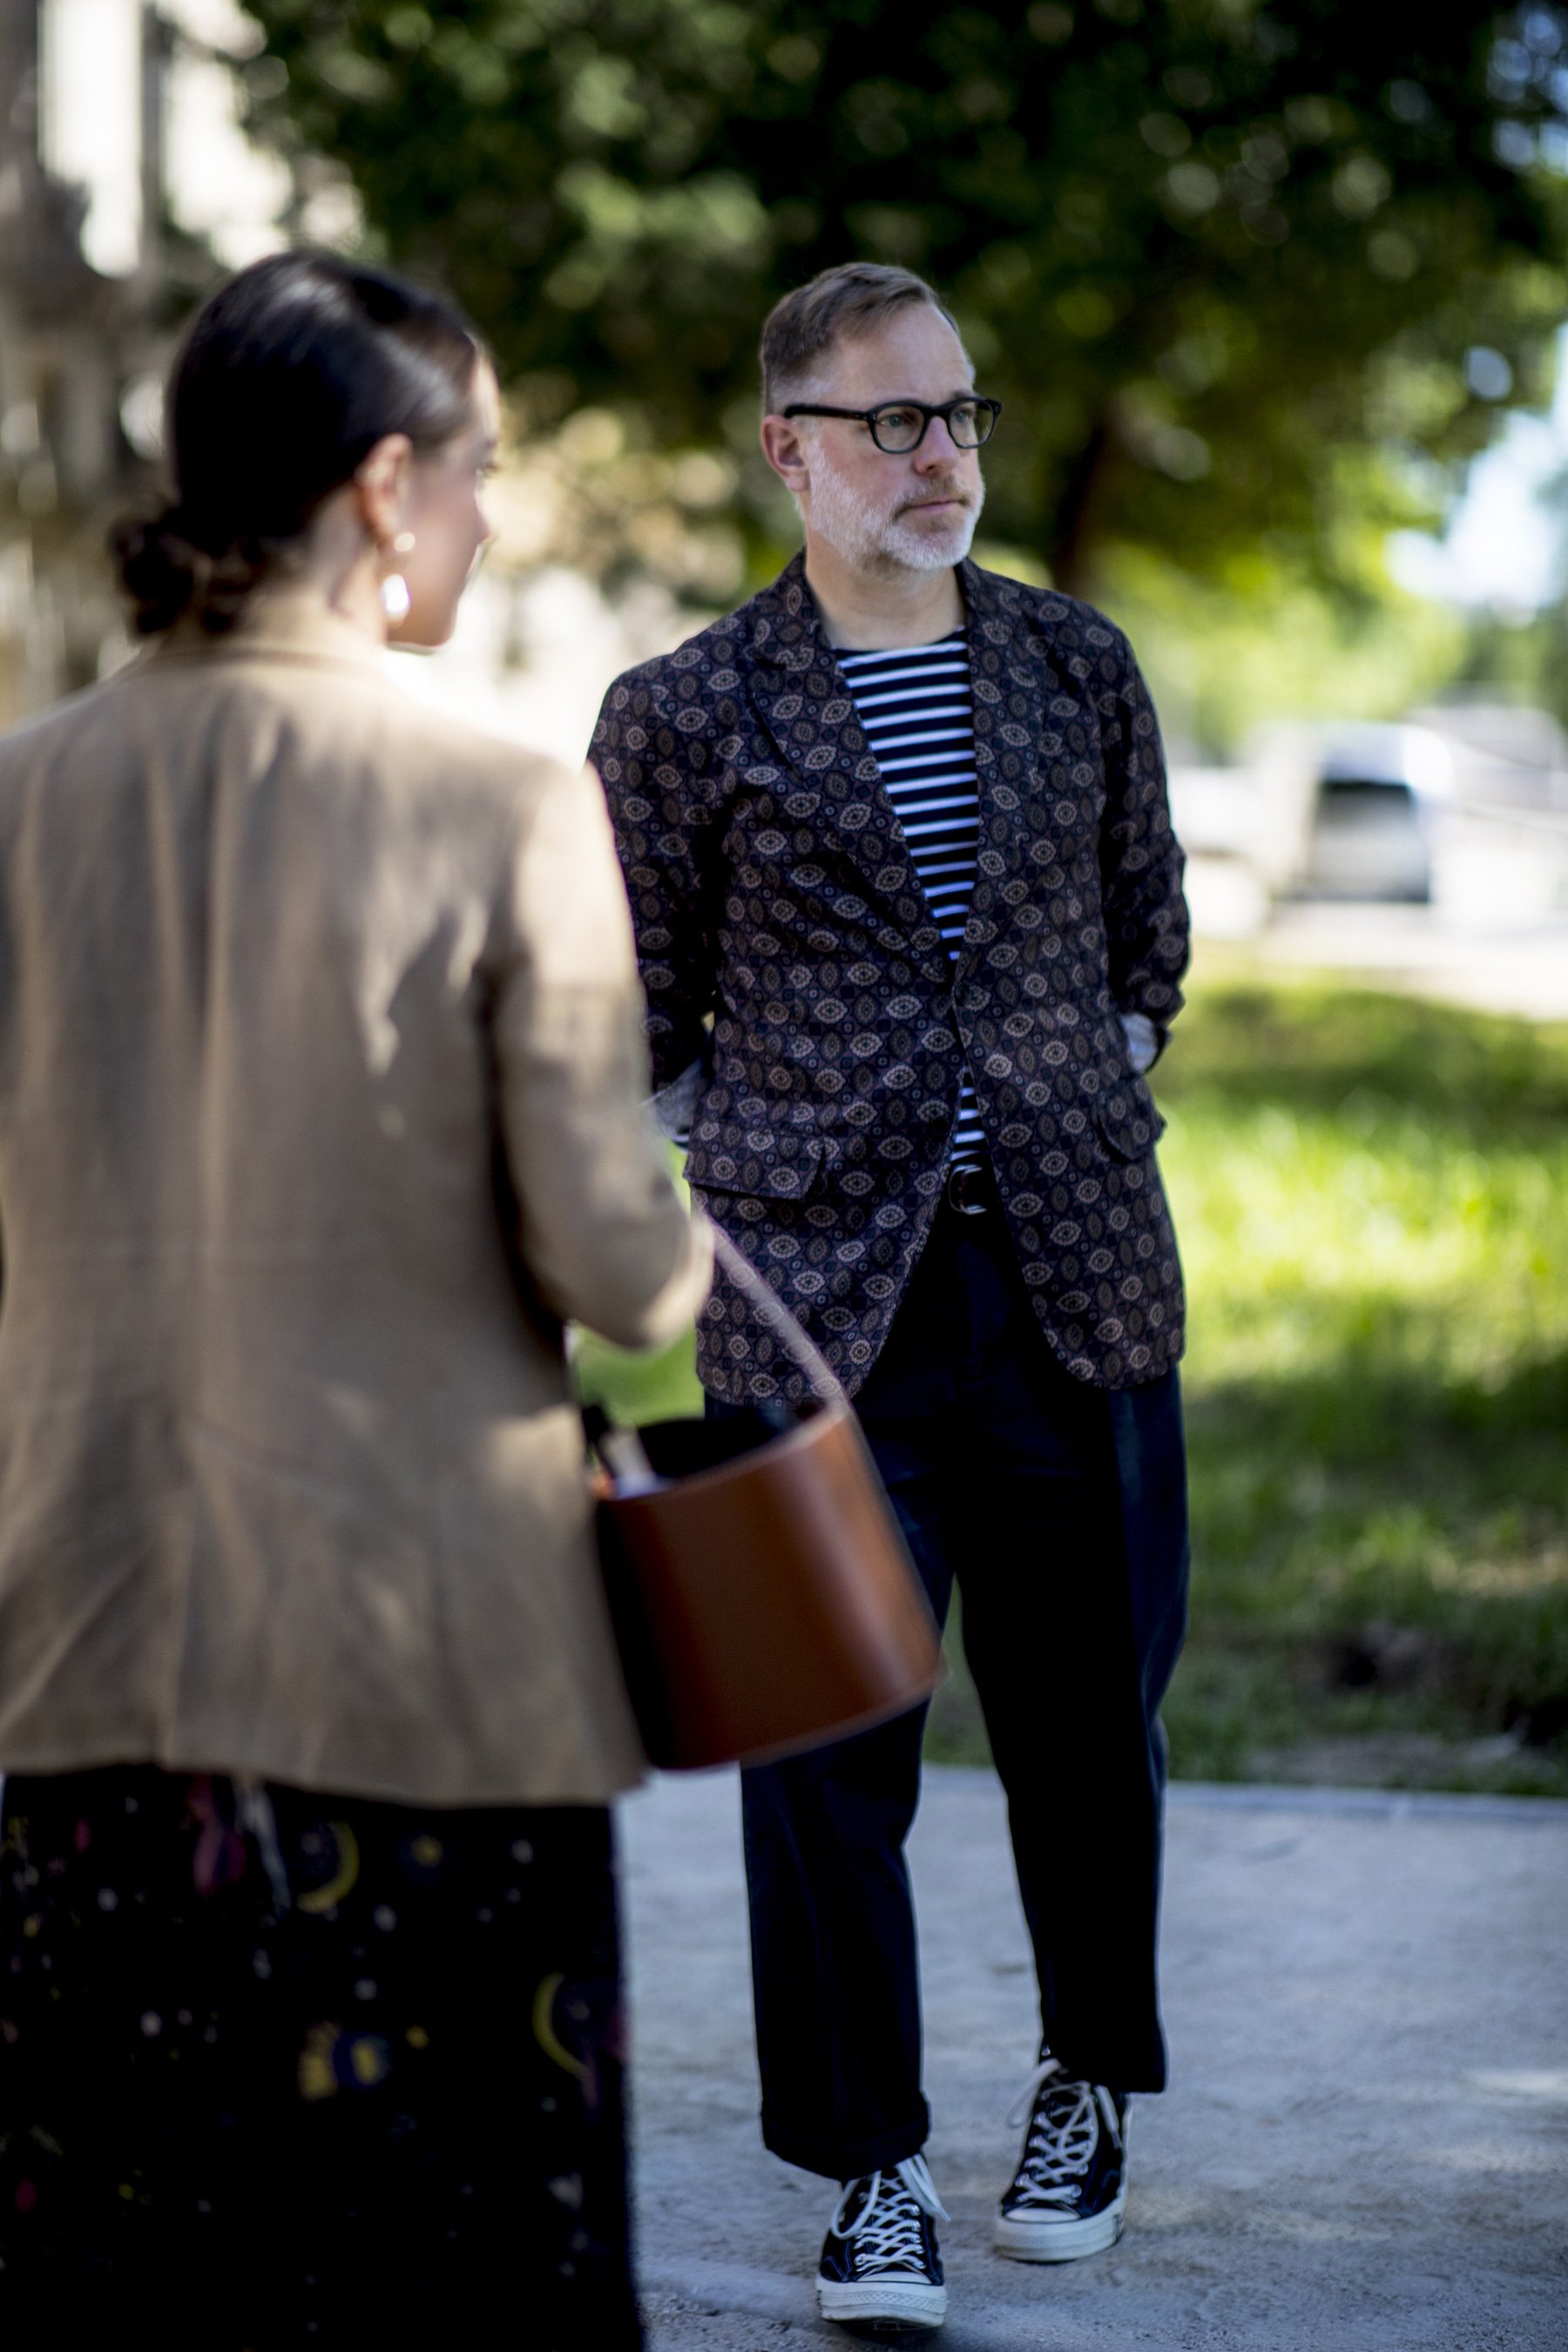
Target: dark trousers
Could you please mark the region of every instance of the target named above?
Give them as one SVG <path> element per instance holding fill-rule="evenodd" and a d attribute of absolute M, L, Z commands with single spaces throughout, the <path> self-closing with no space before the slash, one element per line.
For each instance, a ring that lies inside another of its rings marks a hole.
<path fill-rule="evenodd" d="M 1124 2091 L 1163 2089 L 1166 2072 L 1155 1976 L 1164 1740 L 1156 1715 L 1184 1633 L 1188 1556 L 1184 1445 L 1177 1376 L 1111 1393 L 1079 1384 L 1056 1360 L 1031 1307 L 1002 1213 L 963 1217 L 944 1205 L 857 1409 L 940 1622 L 958 1580 L 965 1648 L 1007 1802 L 1016 1864 L 1038 1972 L 1044 2037 L 1069 2072 Z M 742 1777 L 764 2142 L 784 2160 L 837 2179 L 894 2165 L 927 2138 L 915 1930 L 904 1847 L 918 1800 L 923 1707 L 875 1730 Z"/>

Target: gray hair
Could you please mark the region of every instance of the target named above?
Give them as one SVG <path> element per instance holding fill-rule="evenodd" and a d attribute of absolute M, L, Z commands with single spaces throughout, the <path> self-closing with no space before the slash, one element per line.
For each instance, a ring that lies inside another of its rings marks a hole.
<path fill-rule="evenodd" d="M 915 273 L 898 266 L 856 261 L 830 268 L 781 299 L 769 314 L 763 328 L 759 352 L 764 414 L 775 414 L 787 400 L 809 388 L 821 362 L 840 337 L 853 338 L 872 329 L 889 314 L 917 302 L 931 309 L 958 333 L 957 323 L 933 289 Z"/>

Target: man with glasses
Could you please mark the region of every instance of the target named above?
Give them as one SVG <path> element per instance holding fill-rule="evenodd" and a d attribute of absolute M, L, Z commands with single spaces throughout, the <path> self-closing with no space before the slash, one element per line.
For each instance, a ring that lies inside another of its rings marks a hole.
<path fill-rule="evenodd" d="M 1143 1078 L 1180 1004 L 1187 932 L 1155 719 L 1126 640 L 1089 606 L 988 573 L 967 558 L 984 496 L 978 453 L 998 420 L 935 293 L 909 271 L 851 263 L 786 296 L 763 327 L 762 447 L 804 518 L 805 551 L 742 610 L 613 687 L 595 737 L 637 929 L 661 1111 L 699 1196 L 815 1337 L 850 1391 L 939 1620 L 959 1583 L 964 1643 L 1002 1781 L 1040 1988 L 1043 2041 L 1023 2104 L 1024 2151 L 994 2221 L 995 2249 L 1027 2262 L 1068 2261 L 1112 2245 L 1123 2223 L 1128 2095 L 1165 2082 L 1155 1974 L 1163 1746 L 1157 1714 L 1185 1622 L 1186 1502 L 1177 1371 L 1184 1307 L 1176 1250 L 1152 1150 L 1161 1123 Z M 936 2327 L 946 2314 L 922 2089 L 915 1931 L 903 1849 L 918 1798 L 923 1712 L 742 1778 L 763 2138 L 785 2160 L 840 2183 L 816 2279 L 824 2315 L 877 2327 Z M 712 1413 L 801 1401 L 802 1380 L 740 1297 L 721 1282 L 700 1322 L 699 1367 Z"/>

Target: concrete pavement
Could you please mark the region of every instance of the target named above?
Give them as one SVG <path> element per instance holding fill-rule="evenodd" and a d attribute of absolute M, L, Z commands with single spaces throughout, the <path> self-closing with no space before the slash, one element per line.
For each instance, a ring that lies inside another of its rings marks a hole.
<path fill-rule="evenodd" d="M 1548 1021 L 1568 1020 L 1568 916 L 1532 920 L 1522 915 L 1481 929 L 1448 921 L 1436 908 L 1383 901 L 1313 900 L 1278 903 L 1257 931 L 1203 935 L 1201 882 L 1190 881 L 1198 938 L 1195 971 L 1217 971 L 1233 956 L 1255 971 L 1335 973 L 1347 983 L 1388 989 L 1484 1011 Z"/>
<path fill-rule="evenodd" d="M 954 2221 L 943 2233 L 952 2309 L 942 2352 L 1105 2352 L 1133 2346 L 1163 2352 L 1560 2352 L 1568 2339 L 1568 1805 L 1348 1791 L 1181 1788 L 1172 1792 L 1164 1936 L 1165 2000 L 1174 2081 L 1165 2097 L 1134 2102 L 1129 2231 L 1110 2255 L 1048 2271 L 1010 2263 L 988 2253 L 989 2215 L 1017 2150 L 1004 2116 L 1034 2052 L 1034 1990 L 997 1784 L 989 1773 L 932 1769 L 910 1851 L 921 1924 L 934 2178 Z M 635 2012 L 642 2272 L 654 2352 L 761 2352 L 798 2342 L 853 2340 L 816 2321 L 809 2280 L 834 2191 L 768 2157 L 757 2136 L 736 1777 L 731 1773 L 660 1781 L 622 1809 Z"/>

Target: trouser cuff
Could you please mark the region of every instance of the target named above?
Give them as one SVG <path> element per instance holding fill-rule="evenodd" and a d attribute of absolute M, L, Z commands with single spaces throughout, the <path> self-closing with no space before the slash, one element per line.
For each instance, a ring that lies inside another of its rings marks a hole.
<path fill-rule="evenodd" d="M 918 2116 L 905 2126 L 852 2143 L 830 2142 L 807 2137 L 779 2126 L 763 2108 L 762 2116 L 762 2136 L 768 2149 L 787 2163 L 829 2179 L 844 2182 L 880 2169 L 889 2169 L 922 2149 L 930 2131 L 930 2108 L 922 2097 Z"/>

